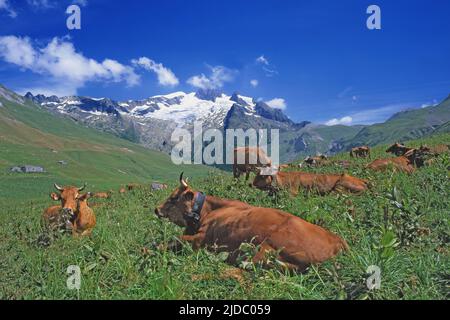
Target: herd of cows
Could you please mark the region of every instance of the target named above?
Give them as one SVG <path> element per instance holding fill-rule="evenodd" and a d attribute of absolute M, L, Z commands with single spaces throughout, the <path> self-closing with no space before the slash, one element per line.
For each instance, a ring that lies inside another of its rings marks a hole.
<path fill-rule="evenodd" d="M 217 251 L 224 251 L 228 253 L 228 262 L 234 264 L 241 253 L 240 247 L 244 243 L 252 243 L 258 249 L 251 262 L 267 265 L 268 256 L 275 254 L 285 268 L 301 272 L 312 264 L 317 264 L 334 257 L 342 250 L 349 250 L 346 241 L 337 235 L 319 226 L 310 223 L 290 213 L 271 208 L 256 207 L 237 200 L 224 199 L 192 190 L 181 173 L 178 187 L 173 191 L 167 200 L 155 209 L 155 213 L 158 217 L 167 219 L 186 230 L 179 240 L 169 244 L 166 249 L 179 250 L 184 242 L 190 243 L 194 249 L 205 248 L 213 248 Z M 304 166 L 317 166 L 334 164 L 345 167 L 349 164 L 345 161 L 332 161 L 325 156 L 309 157 L 299 165 L 280 165 L 274 169 L 270 159 L 261 149 L 245 147 L 236 149 L 233 175 L 237 180 L 243 172 L 248 180 L 251 171 L 256 174 L 253 182 L 250 186 L 273 193 L 286 188 L 294 197 L 302 189 L 322 195 L 331 192 L 361 194 L 371 187 L 369 181 L 345 174 L 319 174 L 293 170 Z M 69 230 L 75 237 L 91 235 L 96 223 L 96 217 L 88 202 L 90 197 L 109 198 L 112 193 L 82 193 L 85 187 L 61 186 L 54 184 L 58 193 L 52 193 L 51 198 L 56 201 L 61 201 L 59 205 L 50 207 L 45 210 L 43 216 L 44 225 L 50 230 L 60 229 Z M 397 142 L 385 152 L 393 153 L 395 157 L 375 160 L 365 167 L 370 170 L 380 171 L 390 169 L 410 173 L 434 160 L 437 155 L 450 150 L 448 144 L 431 147 L 409 148 Z M 364 146 L 351 149 L 351 157 L 370 158 L 370 148 Z M 137 184 L 130 184 L 118 191 L 122 194 L 139 187 Z M 152 190 L 166 189 L 167 185 L 153 182 Z M 238 155 L 246 160 L 241 164 L 237 164 Z M 254 164 L 249 161 L 254 155 L 258 161 Z M 292 170 L 285 171 L 289 166 Z"/>

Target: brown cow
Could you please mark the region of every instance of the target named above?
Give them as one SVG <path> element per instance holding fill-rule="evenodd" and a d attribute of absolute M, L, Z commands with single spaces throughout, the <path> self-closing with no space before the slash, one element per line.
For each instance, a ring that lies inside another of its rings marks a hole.
<path fill-rule="evenodd" d="M 119 194 L 123 194 L 126 193 L 126 189 L 122 187 L 119 189 Z"/>
<path fill-rule="evenodd" d="M 386 151 L 386 153 L 391 153 L 396 155 L 397 156 L 402 156 L 406 154 L 408 152 L 414 149 L 412 148 L 406 147 L 405 145 L 398 142 L 389 147 Z"/>
<path fill-rule="evenodd" d="M 87 200 L 93 194 L 89 193 L 82 195 L 79 193 L 84 190 L 87 184 L 80 188 L 69 186 L 61 187 L 54 183 L 55 188 L 60 192 L 60 194 L 52 193 L 51 198 L 56 201 L 61 201 L 61 214 L 70 217 L 70 223 L 73 235 L 75 236 L 82 235 L 80 236 L 90 235 L 96 223 L 96 219 L 92 209 L 88 208 Z"/>
<path fill-rule="evenodd" d="M 429 147 L 425 145 L 422 146 L 418 149 L 421 151 L 429 153 L 433 156 L 438 156 L 443 153 L 449 152 L 450 150 L 450 145 L 440 144 L 441 145 L 437 145 Z"/>
<path fill-rule="evenodd" d="M 392 168 L 401 172 L 404 172 L 410 174 L 414 172 L 415 171 L 415 167 L 413 166 L 413 162 L 409 161 L 411 160 L 404 156 L 398 156 L 400 157 L 381 159 L 377 159 L 365 167 L 376 171 L 384 171 L 387 169 Z"/>
<path fill-rule="evenodd" d="M 265 266 L 269 266 L 267 254 L 275 254 L 285 267 L 291 270 L 304 271 L 310 264 L 318 264 L 336 256 L 342 250 L 348 250 L 348 244 L 338 236 L 320 227 L 291 214 L 277 209 L 256 207 L 247 204 L 236 200 L 227 200 L 192 191 L 180 175 L 180 185 L 163 204 L 156 208 L 155 212 L 158 217 L 167 218 L 172 222 L 186 229 L 181 239 L 191 244 L 195 250 L 204 247 L 230 253 L 228 257 L 228 263 L 235 263 L 241 252 L 241 245 L 245 243 L 253 243 L 258 250 L 252 259 L 253 263 L 261 263 Z"/>
<path fill-rule="evenodd" d="M 324 155 L 319 155 L 321 156 L 309 157 L 305 158 L 304 163 L 308 165 L 309 166 L 322 166 L 327 165 L 331 162 L 328 161 L 328 157 Z"/>
<path fill-rule="evenodd" d="M 108 199 L 110 198 L 110 194 L 105 192 L 97 192 L 99 193 L 94 193 L 92 197 L 97 198 L 104 199 Z"/>
<path fill-rule="evenodd" d="M 78 208 L 74 215 L 74 219 L 72 223 L 73 227 L 72 228 L 72 233 L 75 237 L 82 236 L 90 236 L 96 224 L 96 217 L 92 209 L 88 205 L 87 200 L 93 195 L 89 192 L 78 198 Z"/>
<path fill-rule="evenodd" d="M 322 195 L 335 191 L 340 193 L 345 192 L 360 194 L 367 190 L 370 187 L 368 181 L 353 177 L 346 174 L 339 175 L 331 174 L 320 174 L 301 172 L 278 172 L 271 174 L 265 174 L 264 172 L 260 172 L 255 178 L 253 184 L 257 188 L 263 190 L 274 191 L 278 188 L 284 189 L 288 189 L 293 196 L 297 195 L 300 189 L 304 189 L 308 191 L 315 191 Z"/>
<path fill-rule="evenodd" d="M 246 180 L 250 179 L 249 178 L 250 172 L 254 172 L 257 173 L 259 167 L 270 167 L 272 163 L 270 159 L 261 148 L 253 147 L 239 147 L 234 149 L 234 153 L 233 172 L 234 178 L 238 179 L 242 173 L 246 173 Z"/>
<path fill-rule="evenodd" d="M 370 159 L 371 153 L 370 148 L 367 146 L 361 146 L 359 147 L 355 147 L 351 149 L 350 153 L 350 157 L 365 158 L 369 157 Z"/>

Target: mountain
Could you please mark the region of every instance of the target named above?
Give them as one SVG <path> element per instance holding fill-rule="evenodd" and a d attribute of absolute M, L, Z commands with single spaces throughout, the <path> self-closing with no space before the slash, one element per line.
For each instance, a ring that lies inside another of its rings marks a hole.
<path fill-rule="evenodd" d="M 107 98 L 95 98 L 75 96 L 61 97 L 26 94 L 25 99 L 30 100 L 51 112 L 71 119 L 84 125 L 140 144 L 150 149 L 169 153 L 174 145 L 171 141 L 172 132 L 179 127 L 191 130 L 195 121 L 202 121 L 204 129 L 215 128 L 224 132 L 228 129 L 280 129 L 280 156 L 282 162 L 291 161 L 300 157 L 322 153 L 332 154 L 359 145 L 374 145 L 399 141 L 405 141 L 432 134 L 436 130 L 447 130 L 444 124 L 450 120 L 450 97 L 437 106 L 399 112 L 383 123 L 366 126 L 359 125 L 351 126 L 338 125 L 330 126 L 315 124 L 308 121 L 294 122 L 279 109 L 272 108 L 262 101 L 235 93 L 230 96 L 219 91 L 207 89 L 189 93 L 177 92 L 165 95 L 159 95 L 140 100 L 115 101 Z"/>
<path fill-rule="evenodd" d="M 191 129 L 195 121 L 202 121 L 204 129 L 215 128 L 224 132 L 228 129 L 242 129 L 255 128 L 280 129 L 281 157 L 283 161 L 293 160 L 300 155 L 332 150 L 351 134 L 355 134 L 358 128 L 350 127 L 336 126 L 334 134 L 328 134 L 331 128 L 323 126 L 308 126 L 310 122 L 295 123 L 280 110 L 272 108 L 263 102 L 235 93 L 229 96 L 216 90 L 201 90 L 191 93 L 177 92 L 165 95 L 155 96 L 142 100 L 115 101 L 105 98 L 96 98 L 73 96 L 59 98 L 54 96 L 48 97 L 26 93 L 25 98 L 32 101 L 51 112 L 68 117 L 87 126 L 136 142 L 148 148 L 169 153 L 173 146 L 171 139 L 172 132 L 178 127 Z"/>
<path fill-rule="evenodd" d="M 111 188 L 115 190 L 121 185 L 132 182 L 148 183 L 159 180 L 168 183 L 176 182 L 181 171 L 185 171 L 188 176 L 206 175 L 211 169 L 204 166 L 174 165 L 167 154 L 152 150 L 110 134 L 101 132 L 81 125 L 80 121 L 74 121 L 58 114 L 49 113 L 47 109 L 39 106 L 0 85 L 0 186 L 2 190 L 8 190 L 7 185 L 9 181 L 20 181 L 20 189 L 12 190 L 10 194 L 2 194 L 0 197 L 17 196 L 32 199 L 48 195 L 38 193 L 42 190 L 35 189 L 36 181 L 41 181 L 51 189 L 54 182 L 61 184 L 80 184 L 87 182 L 91 190 L 107 190 Z M 9 168 L 19 165 L 32 165 L 44 167 L 47 173 L 26 175 L 10 173 Z M 113 118 L 118 115 L 108 108 L 109 101 L 102 106 L 92 105 L 91 114 L 100 111 L 92 111 L 96 108 L 104 108 L 105 112 L 111 112 Z M 70 109 L 69 103 L 66 109 Z"/>
<path fill-rule="evenodd" d="M 419 138 L 423 136 L 430 135 L 434 133 L 443 132 L 448 129 L 448 123 L 450 120 L 450 96 L 438 105 L 423 108 L 403 111 L 395 114 L 389 119 L 386 122 L 365 127 L 353 138 L 345 142 L 348 147 L 360 145 L 367 145 L 374 146 L 383 143 L 390 143 L 398 141 L 405 141 Z"/>

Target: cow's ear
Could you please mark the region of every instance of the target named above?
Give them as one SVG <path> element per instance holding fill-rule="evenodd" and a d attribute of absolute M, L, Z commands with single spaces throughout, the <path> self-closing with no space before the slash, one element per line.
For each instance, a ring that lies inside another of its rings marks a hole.
<path fill-rule="evenodd" d="M 53 192 L 50 194 L 51 199 L 55 201 L 59 201 L 60 199 L 60 195 Z"/>
<path fill-rule="evenodd" d="M 194 198 L 195 197 L 194 192 L 190 191 L 188 191 L 183 195 L 185 196 L 183 196 L 186 201 L 192 201 Z"/>
<path fill-rule="evenodd" d="M 78 200 L 83 201 L 87 200 L 87 199 L 91 198 L 92 194 L 93 193 L 90 192 L 86 193 L 78 197 Z"/>

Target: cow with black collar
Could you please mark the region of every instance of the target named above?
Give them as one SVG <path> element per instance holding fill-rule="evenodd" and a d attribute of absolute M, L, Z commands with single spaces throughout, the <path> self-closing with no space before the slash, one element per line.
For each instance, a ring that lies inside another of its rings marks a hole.
<path fill-rule="evenodd" d="M 240 201 L 223 199 L 194 191 L 188 186 L 181 173 L 179 187 L 173 191 L 169 198 L 161 205 L 155 209 L 156 215 L 161 218 L 165 218 L 186 229 L 180 240 L 190 243 L 194 249 L 205 248 L 214 248 L 219 251 L 225 251 L 229 253 L 228 262 L 235 263 L 241 253 L 239 249 L 243 243 L 253 243 L 259 250 L 253 258 L 253 262 L 267 265 L 267 253 L 277 254 L 278 258 L 289 270 L 304 271 L 309 265 L 323 262 L 335 256 L 342 250 L 348 249 L 347 243 L 338 236 L 320 227 L 291 214 L 277 209 L 269 208 L 255 207 Z"/>

